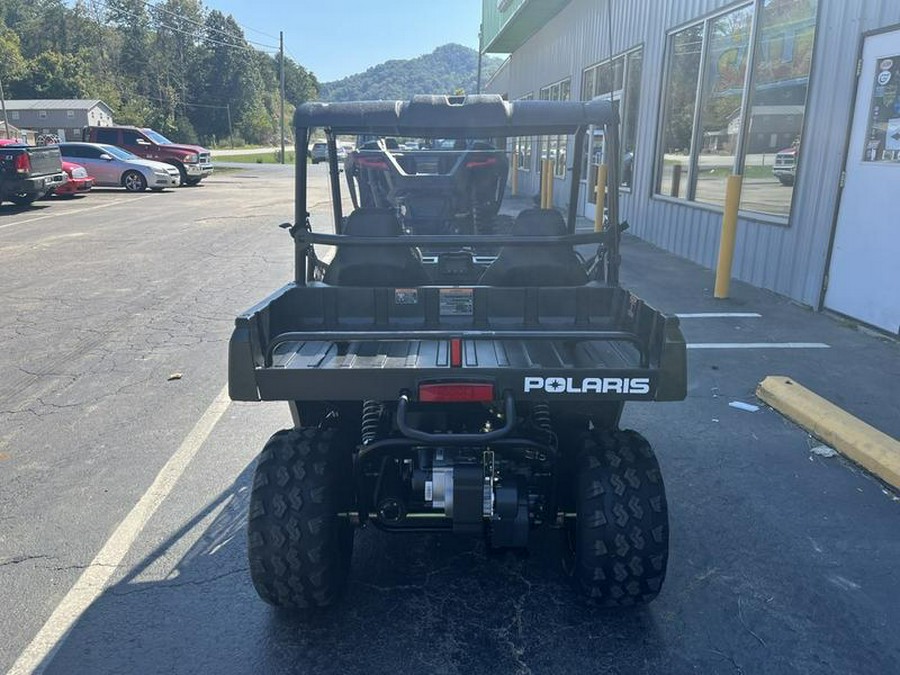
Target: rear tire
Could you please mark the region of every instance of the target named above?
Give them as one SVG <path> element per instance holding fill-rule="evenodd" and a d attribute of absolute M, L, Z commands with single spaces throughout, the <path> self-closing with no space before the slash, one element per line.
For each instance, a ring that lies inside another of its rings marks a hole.
<path fill-rule="evenodd" d="M 180 177 L 179 185 L 182 186 L 188 184 L 188 178 L 186 170 L 182 163 L 172 163 L 172 167 L 173 166 L 178 169 Z"/>
<path fill-rule="evenodd" d="M 667 569 L 669 531 L 665 490 L 658 463 L 649 443 L 638 433 L 630 430 L 593 431 L 582 439 L 574 481 L 576 514 L 575 523 L 567 524 L 568 572 L 576 588 L 597 606 L 608 608 L 627 607 L 652 601 L 661 589 Z"/>
<path fill-rule="evenodd" d="M 147 189 L 147 182 L 145 177 L 139 171 L 129 170 L 122 176 L 122 186 L 129 192 L 141 192 Z"/>
<path fill-rule="evenodd" d="M 252 581 L 259 596 L 269 604 L 288 609 L 322 608 L 334 604 L 345 588 L 351 563 L 354 529 L 347 518 L 339 518 L 338 513 L 349 510 L 353 503 L 352 459 L 350 447 L 334 429 L 303 428 L 279 431 L 271 437 L 258 458 L 250 501 L 248 524 L 248 556 Z"/>
<path fill-rule="evenodd" d="M 35 193 L 23 193 L 19 194 L 10 195 L 9 200 L 15 204 L 22 207 L 28 206 L 44 195 Z"/>

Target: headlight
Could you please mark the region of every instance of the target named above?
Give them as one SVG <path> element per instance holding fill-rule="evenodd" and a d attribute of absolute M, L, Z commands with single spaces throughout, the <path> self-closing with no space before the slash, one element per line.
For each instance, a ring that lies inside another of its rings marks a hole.
<path fill-rule="evenodd" d="M 166 177 L 168 177 L 169 173 L 165 170 L 159 169 L 153 169 L 153 173 L 157 176 Z"/>
<path fill-rule="evenodd" d="M 86 169 L 82 167 L 78 167 L 72 171 L 72 177 L 80 179 L 89 177 Z"/>
<path fill-rule="evenodd" d="M 184 157 L 184 162 L 187 163 L 197 163 L 198 161 L 198 155 L 196 154 L 189 154 Z"/>

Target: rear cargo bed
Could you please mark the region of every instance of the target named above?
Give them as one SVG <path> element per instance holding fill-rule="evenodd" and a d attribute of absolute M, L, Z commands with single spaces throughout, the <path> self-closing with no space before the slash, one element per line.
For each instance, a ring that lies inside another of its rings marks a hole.
<path fill-rule="evenodd" d="M 422 381 L 468 378 L 493 382 L 498 392 L 510 390 L 518 397 L 534 398 L 551 394 L 555 397 L 677 400 L 684 396 L 684 345 L 676 318 L 664 316 L 625 290 L 596 284 L 571 288 L 420 287 L 413 289 L 377 288 L 341 288 L 322 285 L 298 286 L 291 284 L 237 318 L 230 346 L 229 377 L 232 397 L 238 400 L 333 400 L 394 399 L 403 391 L 414 390 Z M 630 389 L 632 379 L 642 382 Z"/>

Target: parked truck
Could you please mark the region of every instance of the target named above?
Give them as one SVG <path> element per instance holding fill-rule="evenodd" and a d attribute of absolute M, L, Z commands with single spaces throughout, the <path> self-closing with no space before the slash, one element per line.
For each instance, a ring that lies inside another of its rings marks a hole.
<path fill-rule="evenodd" d="M 9 201 L 25 207 L 66 182 L 66 177 L 63 171 L 59 149 L 55 147 L 35 147 L 26 145 L 14 140 L 0 139 L 0 202 Z"/>
<path fill-rule="evenodd" d="M 107 144 L 123 148 L 142 158 L 170 164 L 178 169 L 181 179 L 181 185 L 195 186 L 214 172 L 209 150 L 200 146 L 174 143 L 154 129 L 129 126 L 90 126 L 83 129 L 83 140 L 87 142 Z"/>

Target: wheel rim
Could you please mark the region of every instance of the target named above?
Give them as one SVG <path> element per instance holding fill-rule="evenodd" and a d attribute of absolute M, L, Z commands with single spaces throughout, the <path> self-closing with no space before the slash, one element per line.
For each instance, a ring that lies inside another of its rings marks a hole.
<path fill-rule="evenodd" d="M 125 176 L 125 186 L 126 190 L 131 191 L 138 191 L 143 188 L 141 175 L 131 172 Z"/>

